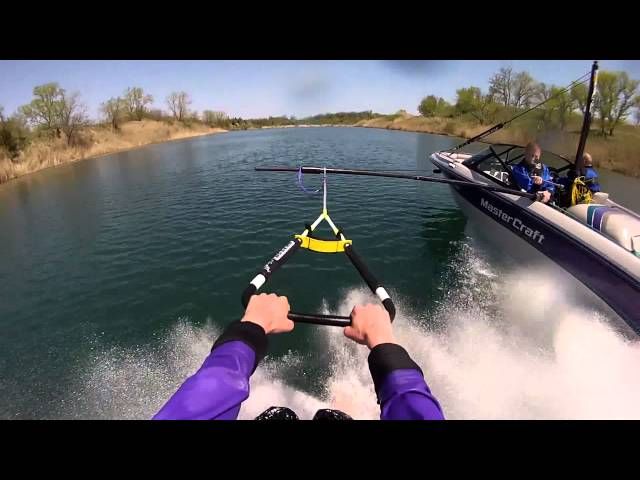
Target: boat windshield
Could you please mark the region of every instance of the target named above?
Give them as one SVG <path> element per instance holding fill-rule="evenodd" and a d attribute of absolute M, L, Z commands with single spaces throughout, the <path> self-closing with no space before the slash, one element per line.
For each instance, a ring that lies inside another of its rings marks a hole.
<path fill-rule="evenodd" d="M 492 145 L 471 157 L 464 162 L 464 165 L 477 171 L 485 176 L 489 176 L 508 187 L 517 188 L 511 181 L 511 168 L 522 160 L 524 156 L 525 148 L 517 145 L 500 144 L 496 145 Z M 552 174 L 556 178 L 566 173 L 573 165 L 571 161 L 559 155 L 550 152 L 542 151 L 541 158 L 542 163 L 548 166 Z"/>

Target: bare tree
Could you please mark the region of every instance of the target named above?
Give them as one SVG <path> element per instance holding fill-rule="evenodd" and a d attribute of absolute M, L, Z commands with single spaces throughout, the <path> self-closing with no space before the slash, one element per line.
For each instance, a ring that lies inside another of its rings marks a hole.
<path fill-rule="evenodd" d="M 220 126 L 229 122 L 229 117 L 225 112 L 217 111 L 204 110 L 202 113 L 202 118 L 205 123 L 210 126 Z"/>
<path fill-rule="evenodd" d="M 535 80 L 526 72 L 519 72 L 513 80 L 512 95 L 512 105 L 516 107 L 529 107 L 532 100 L 536 95 L 537 87 Z"/>
<path fill-rule="evenodd" d="M 492 98 L 506 106 L 511 105 L 514 86 L 514 76 L 512 68 L 501 68 L 499 72 L 492 77 L 489 82 L 490 86 L 489 90 L 489 94 Z"/>
<path fill-rule="evenodd" d="M 111 98 L 101 105 L 101 109 L 106 119 L 111 125 L 113 132 L 118 131 L 120 127 L 120 124 L 124 119 L 127 109 L 125 102 L 120 96 L 115 98 Z"/>
<path fill-rule="evenodd" d="M 173 92 L 168 95 L 166 100 L 169 108 L 173 115 L 176 120 L 181 121 L 187 116 L 188 111 L 188 107 L 192 102 L 189 96 L 186 92 Z"/>
<path fill-rule="evenodd" d="M 153 97 L 150 95 L 145 95 L 142 88 L 136 87 L 128 88 L 124 93 L 124 99 L 130 118 L 138 120 L 142 120 L 147 109 L 147 106 L 153 102 Z"/>
<path fill-rule="evenodd" d="M 62 131 L 65 133 L 68 145 L 72 145 L 77 142 L 79 130 L 88 123 L 88 119 L 85 106 L 79 101 L 79 93 L 74 93 L 69 95 L 64 92 L 62 94 L 62 103 L 60 123 Z"/>

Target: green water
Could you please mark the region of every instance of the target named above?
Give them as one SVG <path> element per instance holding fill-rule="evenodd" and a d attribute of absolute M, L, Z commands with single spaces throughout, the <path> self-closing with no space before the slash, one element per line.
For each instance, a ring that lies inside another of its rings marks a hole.
<path fill-rule="evenodd" d="M 263 264 L 321 211 L 321 196 L 307 196 L 298 189 L 294 174 L 253 172 L 255 165 L 286 165 L 349 166 L 359 168 L 432 170 L 427 154 L 456 144 L 455 139 L 430 135 L 369 129 L 313 128 L 236 132 L 149 147 L 43 171 L 0 186 L 0 372 L 0 418 L 146 418 L 153 414 L 179 382 L 200 364 L 220 328 L 241 316 L 240 293 Z M 399 323 L 410 317 L 412 328 L 428 324 L 442 305 L 452 301 L 446 291 L 461 278 L 459 260 L 475 259 L 476 275 L 496 267 L 465 238 L 465 221 L 446 186 L 389 179 L 338 176 L 329 178 L 329 212 L 397 302 Z M 328 400 L 326 382 L 336 382 L 336 368 L 346 368 L 365 357 L 344 353 L 339 331 L 299 325 L 292 334 L 271 337 L 270 357 L 262 374 L 277 392 L 263 401 L 286 401 L 290 392 L 311 403 Z M 348 313 L 353 301 L 370 298 L 357 273 L 343 255 L 320 255 L 302 250 L 270 281 L 269 290 L 286 295 L 296 311 Z M 318 176 L 305 176 L 308 188 L 320 186 Z M 488 272 L 484 288 L 490 289 L 495 273 Z"/>

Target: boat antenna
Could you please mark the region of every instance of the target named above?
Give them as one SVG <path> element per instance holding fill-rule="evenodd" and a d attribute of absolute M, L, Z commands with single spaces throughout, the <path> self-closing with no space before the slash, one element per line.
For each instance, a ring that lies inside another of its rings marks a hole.
<path fill-rule="evenodd" d="M 583 176 L 584 174 L 583 155 L 590 129 L 591 121 L 591 106 L 594 92 L 597 86 L 598 66 L 598 62 L 594 60 L 590 74 L 590 82 L 584 116 L 580 139 L 579 142 L 575 160 L 575 172 L 576 176 Z"/>
<path fill-rule="evenodd" d="M 588 72 L 579 78 L 575 80 L 562 90 L 556 94 L 518 114 L 506 121 L 498 124 L 467 140 L 461 144 L 447 151 L 453 152 L 465 146 L 475 142 L 503 128 L 518 118 L 541 106 L 549 101 L 558 97 L 571 90 L 575 86 L 582 83 L 586 83 L 588 76 L 592 75 L 592 72 Z"/>

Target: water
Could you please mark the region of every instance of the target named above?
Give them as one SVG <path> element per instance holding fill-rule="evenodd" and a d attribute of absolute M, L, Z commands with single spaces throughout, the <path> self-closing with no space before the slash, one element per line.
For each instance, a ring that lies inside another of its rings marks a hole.
<path fill-rule="evenodd" d="M 266 260 L 320 213 L 321 196 L 306 196 L 296 187 L 294 174 L 254 173 L 253 166 L 271 164 L 431 170 L 427 153 L 454 145 L 454 138 L 370 129 L 317 128 L 238 132 L 155 146 L 43 171 L 0 186 L 0 393 L 0 418 L 149 418 L 202 362 L 222 327 L 241 316 L 240 293 Z M 472 238 L 447 186 L 399 180 L 337 176 L 329 178 L 329 212 L 373 271 L 382 279 L 397 304 L 396 334 L 423 369 L 448 418 L 640 418 L 640 381 L 635 373 L 640 356 L 639 344 L 620 338 L 600 315 L 568 302 L 561 288 L 546 279 L 540 287 L 549 292 L 547 309 L 523 311 L 526 290 L 521 283 L 534 274 L 503 264 Z M 252 396 L 243 406 L 240 418 L 252 418 L 271 405 L 288 405 L 305 418 L 322 406 L 341 408 L 358 418 L 376 418 L 379 412 L 366 363 L 366 348 L 347 342 L 339 329 L 299 325 L 293 333 L 271 337 L 268 357 L 252 379 Z M 356 302 L 375 301 L 344 255 L 320 255 L 302 251 L 270 281 L 270 290 L 287 295 L 297 311 L 348 313 Z M 312 189 L 319 185 L 319 177 L 308 175 L 304 179 Z"/>

